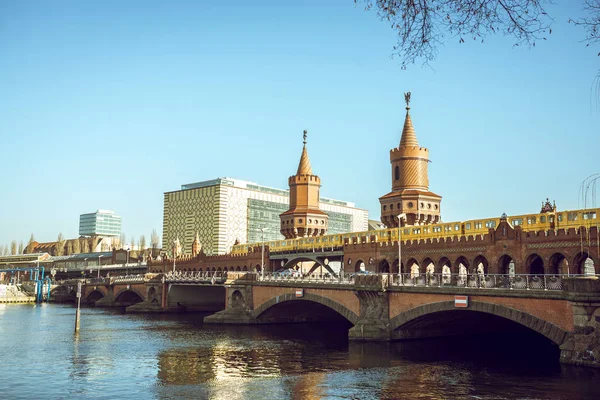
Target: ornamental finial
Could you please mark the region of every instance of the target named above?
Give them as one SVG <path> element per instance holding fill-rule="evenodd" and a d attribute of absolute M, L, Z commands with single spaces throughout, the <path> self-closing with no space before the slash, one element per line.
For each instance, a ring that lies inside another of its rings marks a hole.
<path fill-rule="evenodd" d="M 410 108 L 411 93 L 410 91 L 405 93 L 404 94 L 406 105 L 406 109 L 409 110 Z"/>
<path fill-rule="evenodd" d="M 303 133 L 303 144 L 306 145 L 307 139 L 307 130 L 304 130 Z"/>

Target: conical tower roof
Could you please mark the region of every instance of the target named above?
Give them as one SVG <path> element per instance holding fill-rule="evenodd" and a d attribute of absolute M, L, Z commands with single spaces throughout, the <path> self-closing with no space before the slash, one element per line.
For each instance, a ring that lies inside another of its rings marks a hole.
<path fill-rule="evenodd" d="M 409 107 L 411 94 L 412 93 L 408 92 L 405 95 L 405 100 L 407 104 L 406 109 L 407 110 L 402 134 L 400 143 L 400 147 L 406 146 L 411 147 L 419 147 L 415 132 L 410 115 L 410 105 Z"/>
<path fill-rule="evenodd" d="M 306 147 L 306 142 L 307 132 L 305 129 L 303 133 L 304 135 L 304 144 L 302 152 L 301 157 L 296 175 L 312 175 L 312 171 L 310 162 L 308 154 Z"/>

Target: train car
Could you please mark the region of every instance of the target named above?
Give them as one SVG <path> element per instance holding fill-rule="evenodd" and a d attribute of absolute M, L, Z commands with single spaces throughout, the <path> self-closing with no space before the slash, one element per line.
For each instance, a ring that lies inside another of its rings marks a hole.
<path fill-rule="evenodd" d="M 513 226 L 520 226 L 524 232 L 533 231 L 565 229 L 584 227 L 589 228 L 593 226 L 600 227 L 600 221 L 598 217 L 600 213 L 600 207 L 594 209 L 555 211 L 542 213 L 507 216 L 507 221 Z M 489 233 L 489 229 L 494 229 L 500 224 L 500 218 L 487 218 L 464 221 L 452 222 L 441 222 L 436 224 L 417 226 L 406 226 L 401 228 L 401 234 L 402 240 L 419 240 L 439 238 L 447 238 L 474 235 L 483 235 Z M 398 228 L 388 228 L 378 230 L 337 234 L 332 234 L 321 236 L 263 242 L 265 246 L 269 246 L 270 252 L 279 252 L 303 250 L 309 250 L 315 248 L 334 248 L 343 246 L 345 239 L 352 240 L 363 236 L 370 237 L 374 236 L 377 241 L 398 241 Z M 259 243 L 252 244 L 240 244 L 234 245 L 231 251 L 232 254 L 244 254 Z"/>

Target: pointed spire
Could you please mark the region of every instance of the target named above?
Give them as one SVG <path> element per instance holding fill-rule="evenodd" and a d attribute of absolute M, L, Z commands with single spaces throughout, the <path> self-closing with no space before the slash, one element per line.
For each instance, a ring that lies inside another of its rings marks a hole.
<path fill-rule="evenodd" d="M 411 92 L 404 93 L 406 104 L 407 104 L 406 109 L 407 111 L 401 139 L 400 143 L 400 147 L 406 146 L 411 147 L 418 147 L 418 143 L 415 132 L 410 115 L 409 110 L 410 112 L 410 106 Z"/>
<path fill-rule="evenodd" d="M 301 157 L 296 176 L 297 175 L 312 175 L 312 171 L 309 158 L 308 153 L 306 149 L 306 144 L 307 132 L 305 129 L 303 132 L 303 148 Z"/>

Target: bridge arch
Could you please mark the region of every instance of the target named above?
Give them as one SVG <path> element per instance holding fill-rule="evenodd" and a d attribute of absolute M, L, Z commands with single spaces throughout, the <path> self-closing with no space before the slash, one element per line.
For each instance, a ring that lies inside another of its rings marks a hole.
<path fill-rule="evenodd" d="M 436 271 L 442 271 L 443 273 L 443 267 L 446 266 L 450 269 L 451 272 L 454 272 L 453 265 L 448 257 L 444 256 L 439 259 L 437 264 Z"/>
<path fill-rule="evenodd" d="M 510 268 L 510 263 L 512 262 L 515 267 L 515 270 L 512 271 L 512 273 L 516 273 L 516 267 L 515 264 L 514 259 L 511 255 L 507 254 L 503 254 L 498 260 L 497 267 L 497 273 L 507 275 L 511 273 Z"/>
<path fill-rule="evenodd" d="M 140 293 L 137 289 L 132 288 L 128 289 L 124 289 L 120 291 L 115 295 L 114 300 L 115 305 L 119 305 L 121 303 L 126 305 L 130 305 L 138 303 L 143 301 L 145 297 L 142 293 Z"/>
<path fill-rule="evenodd" d="M 99 300 L 105 297 L 105 294 L 100 290 L 96 289 L 92 291 L 86 296 L 85 302 L 88 304 L 94 304 Z"/>
<path fill-rule="evenodd" d="M 573 260 L 572 267 L 573 265 L 573 271 L 571 271 L 571 273 L 580 274 L 584 274 L 584 264 L 586 260 L 588 257 L 592 259 L 594 263 L 595 269 L 597 265 L 597 260 L 587 251 L 579 251 Z"/>
<path fill-rule="evenodd" d="M 470 264 L 468 260 L 465 256 L 459 256 L 454 263 L 455 267 L 455 271 L 456 273 L 460 272 L 459 269 L 461 263 L 469 272 L 470 270 Z"/>
<path fill-rule="evenodd" d="M 526 258 L 527 274 L 538 275 L 545 273 L 544 262 L 541 256 L 536 253 L 532 253 Z"/>
<path fill-rule="evenodd" d="M 320 304 L 326 307 L 340 315 L 350 322 L 354 326 L 358 319 L 358 315 L 343 305 L 328 298 L 310 293 L 305 293 L 303 297 L 299 298 L 296 297 L 295 293 L 289 293 L 277 296 L 266 301 L 254 310 L 253 315 L 257 320 L 266 312 L 274 307 L 283 303 L 298 302 L 311 302 Z"/>
<path fill-rule="evenodd" d="M 549 259 L 549 273 L 554 274 L 568 274 L 568 261 L 566 256 L 562 252 L 558 252 L 551 255 Z"/>
<path fill-rule="evenodd" d="M 484 274 L 489 274 L 489 263 L 486 257 L 482 255 L 478 255 L 474 260 L 473 265 L 471 271 L 474 273 L 478 273 L 477 269 L 478 269 L 480 264 L 484 265 L 483 266 Z"/>
<path fill-rule="evenodd" d="M 361 266 L 365 268 L 366 270 L 366 264 L 362 259 L 358 259 L 355 264 L 354 267 L 354 271 L 352 272 L 358 272 L 361 270 Z"/>
<path fill-rule="evenodd" d="M 377 272 L 380 273 L 387 273 L 391 272 L 390 269 L 390 265 L 387 259 L 383 258 L 379 263 Z"/>
<path fill-rule="evenodd" d="M 416 307 L 408 310 L 398 315 L 390 320 L 390 330 L 393 331 L 403 327 L 409 327 L 411 323 L 415 322 L 423 317 L 447 311 L 452 311 L 461 312 L 468 311 L 477 312 L 494 315 L 511 321 L 519 325 L 524 326 L 535 332 L 547 338 L 559 346 L 563 343 L 567 336 L 568 332 L 553 324 L 528 313 L 512 308 L 496 304 L 477 301 L 470 301 L 468 309 L 457 309 L 455 305 L 454 301 L 442 301 L 444 302 L 431 303 Z"/>

